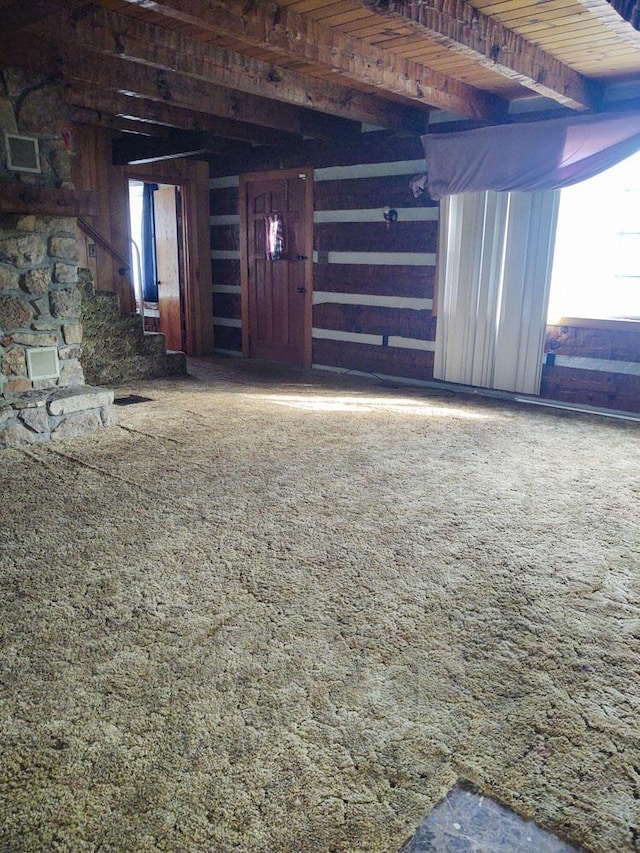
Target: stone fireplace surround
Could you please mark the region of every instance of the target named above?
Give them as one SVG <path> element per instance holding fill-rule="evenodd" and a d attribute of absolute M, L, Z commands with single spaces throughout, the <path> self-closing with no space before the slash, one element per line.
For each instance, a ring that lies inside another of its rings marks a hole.
<path fill-rule="evenodd" d="M 81 295 L 78 285 L 75 216 L 11 211 L 0 213 L 0 449 L 16 445 L 65 437 L 116 423 L 112 390 L 86 385 L 81 362 L 82 325 L 80 321 Z M 48 203 L 55 205 L 56 192 L 71 191 L 69 155 L 64 143 L 65 110 L 58 85 L 17 69 L 0 68 L 0 194 L 24 184 L 25 195 L 38 199 L 37 188 L 47 188 Z M 8 171 L 4 131 L 37 136 L 40 148 L 41 174 L 26 174 Z M 56 347 L 59 366 L 59 377 L 32 380 L 28 373 L 27 353 L 31 348 Z"/>

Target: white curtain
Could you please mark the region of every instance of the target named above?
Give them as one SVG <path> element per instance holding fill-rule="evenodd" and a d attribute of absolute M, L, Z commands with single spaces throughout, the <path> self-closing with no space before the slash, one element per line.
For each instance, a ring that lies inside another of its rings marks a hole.
<path fill-rule="evenodd" d="M 438 314 L 434 377 L 445 381 L 495 389 L 533 394 L 539 393 L 549 288 L 559 197 L 559 191 L 549 190 L 535 193 L 498 193 L 489 191 L 448 196 L 442 201 L 438 273 Z"/>

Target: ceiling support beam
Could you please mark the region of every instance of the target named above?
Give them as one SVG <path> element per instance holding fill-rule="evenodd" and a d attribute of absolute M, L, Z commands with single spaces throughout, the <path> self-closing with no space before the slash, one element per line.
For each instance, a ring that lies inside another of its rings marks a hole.
<path fill-rule="evenodd" d="M 552 56 L 475 8 L 465 0 L 427 0 L 417 3 L 412 0 L 362 0 L 364 6 L 384 17 L 410 23 L 415 31 L 435 39 L 438 43 L 523 86 L 574 110 L 597 109 L 602 97 L 601 87 L 576 72 Z"/>
<path fill-rule="evenodd" d="M 165 103 L 151 101 L 114 92 L 97 91 L 88 87 L 73 85 L 65 88 L 65 100 L 72 108 L 71 119 L 83 123 L 99 123 L 109 117 L 124 120 L 132 120 L 148 127 L 150 135 L 155 135 L 164 128 L 170 128 L 188 131 L 205 131 L 224 138 L 261 145 L 287 146 L 302 141 L 302 136 L 231 119 L 227 119 Z"/>
<path fill-rule="evenodd" d="M 234 38 L 244 43 L 260 47 L 278 55 L 322 66 L 344 81 L 353 81 L 378 90 L 381 95 L 392 93 L 422 105 L 440 108 L 469 117 L 486 120 L 499 120 L 506 113 L 506 103 L 500 99 L 413 61 L 392 54 L 267 0 L 252 4 L 244 0 L 126 0 L 131 4 L 209 32 Z"/>
<path fill-rule="evenodd" d="M 216 154 L 227 156 L 239 154 L 247 156 L 252 152 L 250 147 L 226 140 L 219 140 L 206 133 L 190 132 L 177 132 L 166 138 L 151 138 L 129 133 L 113 141 L 113 164 L 117 166 L 145 164 L 170 159 Z"/>
<path fill-rule="evenodd" d="M 6 42 L 16 33 L 39 23 L 54 16 L 71 13 L 80 6 L 87 5 L 88 0 L 28 0 L 16 0 L 7 6 L 3 6 L 1 10 L 2 30 L 0 37 L 0 42 Z"/>
<path fill-rule="evenodd" d="M 173 71 L 158 69 L 114 57 L 97 55 L 75 45 L 71 49 L 60 49 L 60 71 L 64 82 L 96 88 L 100 92 L 113 92 L 128 95 L 239 121 L 258 124 L 276 130 L 305 136 L 350 136 L 360 132 L 360 124 L 320 113 L 218 86 L 204 81 L 190 78 Z"/>
<path fill-rule="evenodd" d="M 640 12 L 637 1 L 631 0 L 579 0 L 580 4 L 585 8 L 611 31 L 617 35 L 620 41 L 640 47 L 640 37 L 637 32 L 640 21 Z"/>
<path fill-rule="evenodd" d="M 73 43 L 103 54 L 122 57 L 150 67 L 173 70 L 190 77 L 250 94 L 274 99 L 293 105 L 312 109 L 351 120 L 396 130 L 421 133 L 426 130 L 427 110 L 414 108 L 341 86 L 326 80 L 321 80 L 210 45 L 176 31 L 146 23 L 130 16 L 111 14 L 95 7 L 68 26 L 67 38 Z"/>

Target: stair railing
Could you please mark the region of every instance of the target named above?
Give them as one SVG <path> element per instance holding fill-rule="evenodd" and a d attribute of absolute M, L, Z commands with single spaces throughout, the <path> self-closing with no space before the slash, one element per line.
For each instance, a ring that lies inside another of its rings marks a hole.
<path fill-rule="evenodd" d="M 145 330 L 144 295 L 142 275 L 142 269 L 140 248 L 138 246 L 135 240 L 131 238 L 130 242 L 135 251 L 136 260 L 137 276 L 136 275 L 138 288 L 137 298 L 139 302 L 143 333 Z"/>
<path fill-rule="evenodd" d="M 85 220 L 80 217 L 77 217 L 78 224 L 82 231 L 86 234 L 119 262 L 118 274 L 123 277 L 130 269 L 130 263 L 94 228 Z M 141 318 L 143 331 L 145 331 L 145 321 L 142 276 L 141 258 L 139 248 L 132 238 L 131 243 L 134 247 L 136 251 L 139 291 L 136 296 L 139 300 Z"/>
<path fill-rule="evenodd" d="M 122 265 L 118 269 L 118 274 L 122 276 L 126 274 L 130 268 L 129 262 L 123 258 L 111 244 L 85 220 L 80 217 L 76 218 L 81 229 L 114 258 Z"/>

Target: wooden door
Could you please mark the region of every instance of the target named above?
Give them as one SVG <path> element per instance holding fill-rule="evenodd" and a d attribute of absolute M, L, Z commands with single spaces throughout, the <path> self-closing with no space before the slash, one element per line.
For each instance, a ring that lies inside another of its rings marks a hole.
<path fill-rule="evenodd" d="M 176 186 L 161 185 L 154 194 L 154 203 L 158 288 L 159 329 L 166 337 L 167 349 L 172 350 L 183 350 L 182 329 L 182 315 L 180 285 L 180 266 L 178 246 L 177 201 Z"/>
<path fill-rule="evenodd" d="M 243 349 L 247 356 L 300 366 L 309 366 L 311 362 L 311 320 L 313 196 L 312 171 L 303 169 L 289 172 L 275 172 L 243 176 L 240 187 L 242 235 Z M 283 245 L 278 259 L 271 259 L 267 243 L 267 218 L 273 214 L 281 214 Z"/>

